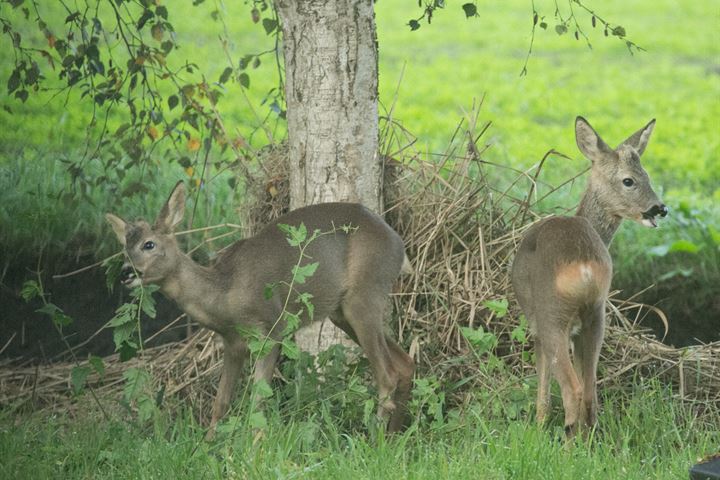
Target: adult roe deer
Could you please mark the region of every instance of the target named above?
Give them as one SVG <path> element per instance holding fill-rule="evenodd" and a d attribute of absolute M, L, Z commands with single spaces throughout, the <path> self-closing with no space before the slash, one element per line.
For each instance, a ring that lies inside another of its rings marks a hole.
<path fill-rule="evenodd" d="M 184 185 L 179 181 L 152 226 L 143 221 L 129 223 L 109 212 L 106 217 L 124 248 L 128 262 L 122 267 L 121 280 L 129 287 L 156 283 L 164 295 L 175 301 L 190 317 L 221 336 L 224 346 L 224 361 L 219 388 L 214 401 L 208 438 L 212 438 L 217 421 L 228 411 L 247 352 L 247 346 L 237 327 L 255 327 L 276 340 L 280 339 L 283 324 L 273 327 L 281 316 L 293 270 L 299 259 L 299 248 L 291 246 L 278 224 L 299 226 L 302 222 L 310 233 L 318 229 L 325 232 L 307 245 L 304 253 L 314 262 L 319 262 L 317 270 L 301 284 L 293 288 L 311 294 L 315 319 L 328 317 L 362 347 L 370 362 L 378 386 L 379 398 L 378 416 L 389 417 L 388 431 L 396 431 L 403 426 L 415 363 L 383 330 L 383 315 L 387 297 L 400 272 L 410 269 L 401 237 L 380 217 L 359 204 L 347 203 L 325 203 L 297 209 L 270 223 L 256 236 L 238 241 L 221 254 L 211 266 L 200 266 L 179 249 L 173 230 L 183 220 L 185 197 Z M 276 344 L 270 354 L 259 360 L 254 371 L 255 382 L 262 379 L 270 383 L 280 351 Z M 265 285 L 282 283 L 269 300 L 264 297 Z"/>
<path fill-rule="evenodd" d="M 614 149 L 607 145 L 584 118 L 578 116 L 575 123 L 576 141 L 579 149 L 592 163 L 588 185 L 574 217 L 553 216 L 542 220 L 527 230 L 522 239 L 512 267 L 512 283 L 518 301 L 534 332 L 538 378 L 538 390 L 536 407 L 538 424 L 544 421 L 550 401 L 550 376 L 551 370 L 560 385 L 565 415 L 565 430 L 568 437 L 574 436 L 579 425 L 590 427 L 596 423 L 597 411 L 596 373 L 604 331 L 605 306 L 612 275 L 612 261 L 607 248 L 623 218 L 634 220 L 648 227 L 656 227 L 655 215 L 666 217 L 668 210 L 651 187 L 648 175 L 640 163 L 640 156 L 645 149 L 655 123 L 654 119 Z M 574 366 L 570 356 L 570 338 L 572 342 Z"/>

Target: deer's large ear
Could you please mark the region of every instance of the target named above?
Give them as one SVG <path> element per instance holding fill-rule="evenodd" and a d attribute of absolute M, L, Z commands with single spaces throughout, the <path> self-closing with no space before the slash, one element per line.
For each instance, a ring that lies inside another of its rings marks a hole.
<path fill-rule="evenodd" d="M 159 214 L 155 222 L 154 229 L 167 233 L 172 232 L 177 225 L 182 221 L 184 213 L 185 203 L 185 188 L 183 182 L 179 181 L 176 185 Z"/>
<path fill-rule="evenodd" d="M 623 142 L 621 145 L 630 145 L 637 151 L 639 155 L 642 155 L 648 143 L 650 137 L 653 131 L 655 123 L 655 119 L 652 119 L 648 124 L 636 132 Z"/>
<path fill-rule="evenodd" d="M 117 237 L 122 246 L 125 248 L 126 244 L 127 222 L 126 222 L 121 218 L 114 215 L 108 212 L 105 216 L 106 219 L 111 226 Z"/>
<path fill-rule="evenodd" d="M 589 159 L 593 162 L 600 161 L 606 159 L 609 154 L 614 154 L 613 150 L 609 147 L 595 131 L 586 119 L 578 115 L 575 123 L 576 143 L 581 152 Z"/>

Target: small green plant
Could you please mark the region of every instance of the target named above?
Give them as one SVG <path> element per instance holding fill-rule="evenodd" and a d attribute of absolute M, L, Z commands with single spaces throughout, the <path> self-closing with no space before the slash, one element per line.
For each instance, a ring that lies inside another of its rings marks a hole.
<path fill-rule="evenodd" d="M 288 244 L 298 249 L 298 258 L 290 273 L 290 279 L 265 285 L 263 291 L 264 299 L 269 300 L 279 292 L 288 292 L 284 295 L 282 310 L 267 333 L 257 327 L 237 326 L 236 329 L 247 343 L 253 369 L 257 367 L 258 362 L 272 351 L 275 346 L 279 345 L 283 355 L 294 361 L 300 361 L 303 355 L 293 338 L 301 323 L 301 318 L 307 317 L 311 322 L 315 313 L 311 294 L 302 291 L 297 287 L 305 284 L 308 278 L 313 277 L 320 262 L 308 262 L 307 247 L 322 236 L 334 234 L 339 230 L 349 234 L 355 227 L 345 226 L 325 232 L 318 229 L 310 233 L 303 222 L 297 226 L 281 224 L 276 225 L 286 236 Z M 243 393 L 243 398 L 247 398 L 248 388 L 252 390 L 250 397 L 250 411 L 245 421 L 252 429 L 261 430 L 267 427 L 267 419 L 264 412 L 258 407 L 273 395 L 272 389 L 266 382 L 260 381 L 251 386 L 249 381 Z M 234 431 L 241 417 L 230 417 L 218 427 L 218 433 L 229 433 Z M 356 383 L 350 388 L 350 392 L 367 395 L 367 388 Z M 325 370 L 325 374 L 332 378 L 340 377 Z M 334 366 L 345 363 L 344 352 L 342 362 L 333 362 Z M 310 368 L 314 367 L 315 359 L 310 358 Z M 323 364 L 322 355 L 316 363 Z M 367 402 L 363 410 L 367 412 L 369 408 Z M 275 335 L 281 327 L 279 335 Z"/>
<path fill-rule="evenodd" d="M 99 357 L 93 355 L 89 356 L 86 364 L 81 363 L 65 336 L 63 332 L 63 328 L 72 324 L 73 319 L 64 313 L 60 307 L 48 301 L 48 296 L 44 289 L 41 275 L 38 271 L 37 280 L 28 280 L 23 285 L 20 295 L 28 303 L 35 299 L 39 299 L 42 303 L 42 307 L 36 310 L 49 317 L 53 326 L 64 343 L 75 364 L 70 373 L 70 381 L 73 393 L 77 395 L 83 392 L 90 374 L 94 371 L 101 379 L 105 373 L 104 361 Z M 90 392 L 106 418 L 108 417 L 91 387 Z"/>
<path fill-rule="evenodd" d="M 148 286 L 141 286 L 133 289 L 130 294 L 132 301 L 121 305 L 116 311 L 115 316 L 108 322 L 108 326 L 113 327 L 113 338 L 116 349 L 120 354 L 121 361 L 126 361 L 136 356 L 138 351 L 142 351 L 141 314 L 144 313 L 151 318 L 155 318 L 156 314 L 155 302 L 152 294 L 160 288 L 154 285 Z"/>

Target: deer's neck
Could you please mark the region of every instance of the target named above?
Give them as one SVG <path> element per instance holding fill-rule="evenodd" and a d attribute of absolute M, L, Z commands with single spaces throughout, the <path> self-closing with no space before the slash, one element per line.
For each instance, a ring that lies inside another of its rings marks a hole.
<path fill-rule="evenodd" d="M 207 268 L 197 264 L 190 258 L 183 254 L 180 258 L 176 271 L 161 284 L 161 290 L 164 295 L 173 300 L 189 315 L 195 320 L 211 328 L 207 323 L 211 321 L 218 288 L 211 271 Z"/>
<path fill-rule="evenodd" d="M 599 235 L 606 246 L 610 246 L 609 245 L 622 220 L 621 218 L 611 213 L 600 201 L 598 196 L 592 186 L 590 185 L 584 195 L 579 205 L 576 215 L 586 218 Z"/>

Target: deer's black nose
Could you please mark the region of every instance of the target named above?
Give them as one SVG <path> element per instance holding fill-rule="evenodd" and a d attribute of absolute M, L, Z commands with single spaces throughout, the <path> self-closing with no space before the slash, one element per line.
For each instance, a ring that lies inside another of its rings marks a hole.
<path fill-rule="evenodd" d="M 660 205 L 655 205 L 651 207 L 648 211 L 644 212 L 644 215 L 648 217 L 654 217 L 658 215 L 664 218 L 668 213 L 668 207 L 663 204 L 658 204 Z"/>

